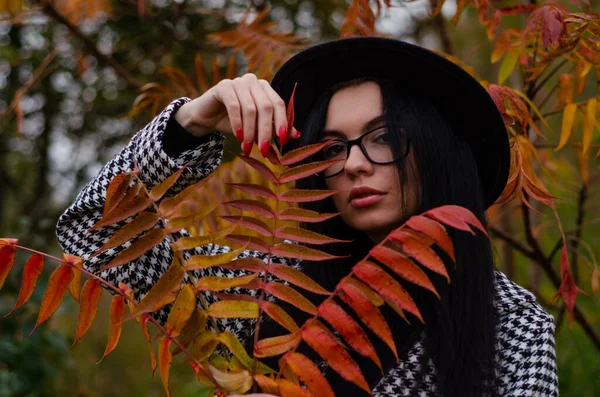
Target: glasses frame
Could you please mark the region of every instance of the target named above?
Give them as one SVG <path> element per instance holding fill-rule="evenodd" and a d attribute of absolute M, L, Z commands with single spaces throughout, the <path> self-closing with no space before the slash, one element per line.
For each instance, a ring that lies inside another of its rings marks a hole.
<path fill-rule="evenodd" d="M 387 162 L 379 162 L 372 160 L 368 154 L 366 149 L 364 146 L 362 141 L 364 137 L 374 132 L 388 127 L 384 125 L 372 129 L 366 132 L 360 136 L 354 139 L 350 140 L 345 140 L 340 138 L 336 138 L 324 140 L 319 141 L 318 143 L 329 141 L 334 141 L 344 143 L 346 146 L 346 158 L 344 164 L 344 165 L 340 171 L 336 173 L 331 175 L 325 176 L 323 172 L 316 173 L 315 175 L 320 176 L 324 178 L 329 178 L 334 177 L 342 173 L 345 169 L 345 162 L 347 162 L 350 152 L 353 146 L 358 145 L 360 148 L 363 154 L 371 163 L 381 165 L 386 165 L 403 161 L 407 157 L 410 150 L 410 141 L 407 135 L 403 134 L 406 140 L 406 149 L 404 154 L 398 159 Z"/>

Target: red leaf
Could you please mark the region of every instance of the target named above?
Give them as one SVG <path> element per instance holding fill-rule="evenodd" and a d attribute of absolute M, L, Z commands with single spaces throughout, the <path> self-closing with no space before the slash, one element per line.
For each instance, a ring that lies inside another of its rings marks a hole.
<path fill-rule="evenodd" d="M 329 140 L 301 147 L 293 150 L 287 153 L 282 157 L 281 161 L 281 165 L 287 166 L 295 164 L 319 152 L 332 141 L 330 140 Z"/>
<path fill-rule="evenodd" d="M 271 253 L 278 256 L 283 257 L 298 259 L 309 260 L 329 260 L 339 258 L 342 256 L 337 256 L 325 253 L 319 250 L 314 249 L 295 244 L 287 243 L 281 243 L 272 247 Z"/>
<path fill-rule="evenodd" d="M 349 277 L 344 280 L 344 283 L 349 283 L 354 287 L 360 290 L 360 291 L 373 305 L 378 306 L 382 306 L 385 302 L 383 298 L 369 287 L 357 279 L 352 277 Z"/>
<path fill-rule="evenodd" d="M 268 187 L 256 184 L 230 183 L 225 184 L 232 187 L 233 187 L 247 193 L 253 194 L 267 199 L 276 199 L 275 193 Z"/>
<path fill-rule="evenodd" d="M 170 396 L 169 385 L 168 386 L 170 369 L 172 362 L 172 355 L 170 349 L 171 338 L 163 337 L 161 340 L 159 345 L 158 356 L 159 365 L 162 383 L 167 395 Z"/>
<path fill-rule="evenodd" d="M 233 270 L 247 270 L 253 272 L 260 272 L 265 270 L 266 264 L 259 258 L 255 258 L 249 257 L 247 258 L 239 258 L 232 261 L 222 266 L 223 268 Z"/>
<path fill-rule="evenodd" d="M 114 210 L 120 203 L 123 200 L 125 192 L 127 189 L 132 179 L 133 175 L 132 173 L 122 173 L 115 176 L 109 183 L 106 194 L 106 200 L 103 211 L 103 217 Z"/>
<path fill-rule="evenodd" d="M 279 176 L 279 183 L 286 183 L 296 181 L 307 177 L 323 171 L 333 165 L 343 160 L 328 160 L 326 161 L 321 161 L 304 164 L 291 168 L 283 172 Z"/>
<path fill-rule="evenodd" d="M 166 238 L 166 229 L 158 228 L 150 231 L 138 239 L 129 247 L 122 252 L 109 263 L 100 270 L 105 270 L 114 267 L 120 266 L 129 263 L 138 258 L 160 243 Z"/>
<path fill-rule="evenodd" d="M 286 208 L 277 214 L 277 219 L 311 223 L 316 223 L 324 221 L 332 218 L 342 213 L 325 213 L 321 214 L 318 212 L 301 208 Z"/>
<path fill-rule="evenodd" d="M 273 172 L 264 164 L 254 158 L 245 156 L 238 154 L 237 156 L 257 171 L 264 177 L 269 181 L 276 184 L 279 182 L 277 178 Z"/>
<path fill-rule="evenodd" d="M 585 293 L 585 292 L 578 288 L 572 276 L 566 246 L 563 245 L 560 260 L 560 267 L 562 280 L 554 299 L 558 298 L 559 295 L 565 304 L 569 314 L 571 324 L 573 320 L 573 312 L 576 301 L 576 296 L 578 292 Z"/>
<path fill-rule="evenodd" d="M 305 356 L 296 352 L 289 352 L 280 359 L 280 368 L 287 365 L 291 370 L 308 388 L 315 395 L 323 397 L 335 397 L 335 394 L 329 384 L 324 377 L 317 365 Z"/>
<path fill-rule="evenodd" d="M 271 237 L 272 234 L 268 225 L 262 221 L 258 219 L 252 217 L 246 216 L 222 216 L 221 219 L 237 224 L 244 226 L 266 237 Z"/>
<path fill-rule="evenodd" d="M 323 295 L 330 295 L 330 292 L 329 292 L 314 281 L 304 273 L 293 268 L 287 265 L 273 263 L 269 265 L 269 273 L 292 284 L 312 292 Z"/>
<path fill-rule="evenodd" d="M 101 252 L 125 243 L 131 240 L 140 234 L 145 232 L 155 226 L 159 219 L 158 214 L 153 212 L 142 212 L 135 218 L 132 221 L 121 228 L 98 250 L 91 257 L 98 255 Z"/>
<path fill-rule="evenodd" d="M 226 240 L 239 244 L 245 245 L 249 248 L 255 250 L 265 253 L 269 252 L 268 244 L 259 237 L 255 236 L 231 234 L 226 237 Z"/>
<path fill-rule="evenodd" d="M 298 326 L 292 317 L 284 310 L 276 304 L 265 300 L 260 302 L 260 308 L 268 315 L 274 320 L 282 326 L 291 332 L 295 332 L 299 329 Z"/>
<path fill-rule="evenodd" d="M 264 291 L 282 300 L 287 302 L 304 311 L 310 314 L 315 315 L 317 314 L 317 307 L 301 294 L 292 288 L 283 284 L 274 282 L 271 282 L 264 285 Z"/>
<path fill-rule="evenodd" d="M 389 299 L 401 308 L 413 314 L 423 323 L 422 317 L 414 301 L 401 285 L 396 281 L 387 273 L 378 266 L 368 261 L 363 261 L 353 267 L 353 273 L 360 279 L 383 296 Z"/>
<path fill-rule="evenodd" d="M 275 236 L 279 238 L 299 242 L 317 245 L 321 245 L 325 244 L 334 243 L 350 242 L 350 240 L 342 240 L 333 238 L 325 235 L 300 228 L 291 226 L 284 226 L 275 230 Z"/>
<path fill-rule="evenodd" d="M 246 211 L 251 212 L 269 219 L 276 217 L 271 207 L 264 203 L 256 200 L 248 200 L 244 199 L 242 200 L 237 200 L 223 203 L 226 205 Z"/>
<path fill-rule="evenodd" d="M 125 313 L 125 299 L 122 295 L 117 295 L 113 297 L 111 305 L 110 315 L 109 332 L 107 345 L 104 353 L 102 357 L 98 362 L 99 363 L 103 361 L 114 349 L 117 345 L 119 341 L 122 329 L 122 324 Z"/>
<path fill-rule="evenodd" d="M 86 334 L 95 318 L 102 291 L 99 281 L 95 279 L 88 279 L 85 283 L 81 293 L 79 318 L 75 338 L 72 347 Z"/>
<path fill-rule="evenodd" d="M 3 317 L 5 317 L 12 313 L 15 310 L 19 308 L 30 299 L 34 291 L 38 278 L 42 271 L 44 266 L 44 259 L 42 255 L 38 254 L 33 254 L 28 259 L 24 266 L 24 270 L 23 270 L 21 286 L 17 300 L 12 310 Z M 2 255 L 0 251 L 0 259 Z"/>
<path fill-rule="evenodd" d="M 489 238 L 488 233 L 478 219 L 467 209 L 459 206 L 451 205 L 445 205 L 428 211 L 424 214 L 440 222 L 444 223 L 457 229 L 474 233 L 469 225 L 476 227 Z"/>
<path fill-rule="evenodd" d="M 340 343 L 326 332 L 320 327 L 309 323 L 303 327 L 302 334 L 303 340 L 329 364 L 342 378 L 353 383 L 370 394 L 370 389 L 359 367 Z"/>
<path fill-rule="evenodd" d="M 428 277 L 415 263 L 400 253 L 392 249 L 378 245 L 373 248 L 369 253 L 372 257 L 376 259 L 396 273 L 399 276 L 408 281 L 427 289 L 435 294 L 438 298 L 440 298 L 438 293 Z"/>
<path fill-rule="evenodd" d="M 356 321 L 338 305 L 331 300 L 327 300 L 320 305 L 318 309 L 319 316 L 326 320 L 334 329 L 338 331 L 350 346 L 360 354 L 370 359 L 383 371 L 380 361 L 373 346 L 369 340 L 367 335 Z"/>
<path fill-rule="evenodd" d="M 11 245 L 0 245 L 0 290 L 4 283 L 14 264 L 16 253 L 16 248 Z"/>
<path fill-rule="evenodd" d="M 47 289 L 42 301 L 36 324 L 31 333 L 41 324 L 54 314 L 61 304 L 65 294 L 73 277 L 73 272 L 69 266 L 65 265 L 60 265 L 52 274 L 48 282 Z"/>
<path fill-rule="evenodd" d="M 285 202 L 290 202 L 294 203 L 299 202 L 312 202 L 324 199 L 338 193 L 338 191 L 321 189 L 316 190 L 304 189 L 290 189 L 278 195 L 278 199 Z"/>
<path fill-rule="evenodd" d="M 151 201 L 156 202 L 160 200 L 164 195 L 176 182 L 182 173 L 186 169 L 183 167 L 166 179 L 161 183 L 153 188 L 150 192 L 149 197 Z"/>
<path fill-rule="evenodd" d="M 301 336 L 299 332 L 279 336 L 266 338 L 258 341 L 254 348 L 254 355 L 259 358 L 271 357 L 283 354 L 297 346 L 301 340 Z"/>
<path fill-rule="evenodd" d="M 362 322 L 366 325 L 381 339 L 386 343 L 393 352 L 398 360 L 397 350 L 392 335 L 391 331 L 385 319 L 379 310 L 364 293 L 362 289 L 350 282 L 349 279 L 346 279 L 339 285 L 343 292 L 340 296 L 342 300 L 352 308 L 358 315 Z"/>
<path fill-rule="evenodd" d="M 409 236 L 404 236 L 400 242 L 402 245 L 402 249 L 407 255 L 412 257 L 423 266 L 445 277 L 449 283 L 450 282 L 450 278 L 447 272 L 446 266 L 439 256 L 429 247 L 423 244 L 416 238 Z"/>
<path fill-rule="evenodd" d="M 295 93 L 297 85 L 297 82 L 295 82 L 294 87 L 287 106 L 287 113 L 288 131 L 292 129 L 294 125 L 294 103 Z"/>
<path fill-rule="evenodd" d="M 455 263 L 455 257 L 453 244 L 444 227 L 437 222 L 424 216 L 412 216 L 406 223 L 407 226 L 426 235 L 435 241 L 435 242 Z"/>

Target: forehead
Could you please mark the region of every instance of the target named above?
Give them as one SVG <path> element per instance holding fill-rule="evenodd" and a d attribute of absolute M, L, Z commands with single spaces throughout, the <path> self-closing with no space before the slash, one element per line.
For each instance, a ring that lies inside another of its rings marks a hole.
<path fill-rule="evenodd" d="M 336 130 L 341 132 L 349 137 L 362 134 L 362 128 L 365 123 L 382 114 L 382 105 L 380 88 L 376 82 L 365 82 L 358 85 L 344 88 L 336 92 L 332 97 L 329 103 L 324 130 Z"/>

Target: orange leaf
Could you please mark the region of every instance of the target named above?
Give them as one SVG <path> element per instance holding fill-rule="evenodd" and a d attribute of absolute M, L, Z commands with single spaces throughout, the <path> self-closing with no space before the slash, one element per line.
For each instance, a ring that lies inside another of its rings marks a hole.
<path fill-rule="evenodd" d="M 167 331 L 171 337 L 175 337 L 179 336 L 182 330 L 190 318 L 196 307 L 196 297 L 194 289 L 190 284 L 186 284 L 180 291 L 169 313 L 169 314 L 166 326 Z"/>
<path fill-rule="evenodd" d="M 268 225 L 262 221 L 258 219 L 252 217 L 246 216 L 221 216 L 221 219 L 237 224 L 241 225 L 250 229 L 266 237 L 271 237 L 272 234 Z"/>
<path fill-rule="evenodd" d="M 16 247 L 9 245 L 0 245 L 0 290 L 4 283 L 14 264 L 16 253 Z"/>
<path fill-rule="evenodd" d="M 469 225 L 476 227 L 478 229 L 488 237 L 489 237 L 488 233 L 478 219 L 468 209 L 454 205 L 444 205 L 427 211 L 424 215 L 428 216 L 440 222 L 444 223 L 457 229 L 474 233 Z"/>
<path fill-rule="evenodd" d="M 255 364 L 255 360 L 249 356 L 244 347 L 238 339 L 232 333 L 228 332 L 223 332 L 217 335 L 216 340 L 226 346 L 229 350 L 240 362 L 243 366 L 250 370 L 254 370 L 254 366 L 256 363 L 256 373 L 260 373 L 264 374 L 268 373 L 272 373 L 277 372 L 257 360 Z"/>
<path fill-rule="evenodd" d="M 324 221 L 332 218 L 342 213 L 324 213 L 322 214 L 318 212 L 301 208 L 286 208 L 277 214 L 277 219 L 286 220 L 290 220 L 299 222 L 316 223 Z"/>
<path fill-rule="evenodd" d="M 194 270 L 203 269 L 215 266 L 219 266 L 227 263 L 238 257 L 242 252 L 246 250 L 246 245 L 232 251 L 220 254 L 210 255 L 195 255 L 191 257 L 186 261 L 185 265 L 186 269 L 190 270 Z"/>
<path fill-rule="evenodd" d="M 453 244 L 444 227 L 437 222 L 424 216 L 412 216 L 406 223 L 407 226 L 428 236 L 455 262 L 455 257 Z"/>
<path fill-rule="evenodd" d="M 289 166 L 297 163 L 319 152 L 332 141 L 330 140 L 329 140 L 301 147 L 293 150 L 285 154 L 280 161 L 281 165 Z"/>
<path fill-rule="evenodd" d="M 243 287 L 252 281 L 257 277 L 257 274 L 249 274 L 249 275 L 234 277 L 205 276 L 200 278 L 196 284 L 197 291 L 221 291 L 226 289 L 239 287 Z"/>
<path fill-rule="evenodd" d="M 244 192 L 252 194 L 268 199 L 276 199 L 275 193 L 268 187 L 256 184 L 231 183 L 226 183 L 227 186 L 231 186 Z"/>
<path fill-rule="evenodd" d="M 199 211 L 195 211 L 192 215 L 182 216 L 171 219 L 169 221 L 166 225 L 167 231 L 169 233 L 173 233 L 186 228 L 190 226 L 194 226 L 205 219 L 220 203 L 215 203 L 210 206 L 204 207 Z M 171 215 L 176 212 L 172 211 Z"/>
<path fill-rule="evenodd" d="M 287 265 L 273 263 L 269 265 L 269 273 L 292 284 L 317 294 L 326 295 L 330 295 L 330 292 L 329 292 L 314 281 L 304 273 L 293 268 Z"/>
<path fill-rule="evenodd" d="M 558 76 L 559 84 L 559 92 L 558 105 L 563 104 L 567 105 L 573 102 L 574 92 L 574 79 L 572 73 L 563 73 Z"/>
<path fill-rule="evenodd" d="M 294 203 L 297 202 L 312 202 L 324 199 L 339 192 L 333 190 L 319 189 L 315 190 L 305 189 L 290 189 L 278 195 L 278 199 L 281 201 Z"/>
<path fill-rule="evenodd" d="M 202 331 L 195 337 L 193 343 L 190 348 L 190 352 L 196 360 L 201 362 L 207 359 L 214 351 L 219 342 L 216 340 L 217 334 L 213 331 Z"/>
<path fill-rule="evenodd" d="M 597 117 L 597 100 L 595 97 L 591 97 L 586 103 L 584 123 L 583 129 L 582 148 L 582 153 L 585 155 L 591 146 L 593 138 Z"/>
<path fill-rule="evenodd" d="M 366 334 L 359 324 L 344 310 L 338 305 L 331 300 L 327 300 L 319 306 L 318 310 L 319 316 L 326 320 L 334 329 L 338 331 L 350 346 L 356 351 L 362 355 L 370 359 L 383 371 L 380 361 L 371 342 Z"/>
<path fill-rule="evenodd" d="M 304 326 L 302 330 L 302 339 L 316 352 L 344 379 L 355 384 L 370 394 L 370 389 L 359 367 L 340 343 L 337 339 L 333 338 L 319 326 L 309 323 Z"/>
<path fill-rule="evenodd" d="M 301 336 L 299 332 L 262 339 L 257 342 L 254 349 L 254 355 L 259 358 L 270 357 L 280 355 L 287 352 L 297 346 L 301 340 Z"/>
<path fill-rule="evenodd" d="M 310 314 L 315 315 L 317 314 L 317 307 L 301 294 L 292 288 L 283 284 L 274 282 L 270 282 L 264 286 L 264 290 L 270 294 L 282 300 L 287 302 L 304 311 Z"/>
<path fill-rule="evenodd" d="M 373 305 L 378 306 L 382 306 L 385 302 L 383 298 L 377 293 L 370 288 L 365 284 L 355 278 L 349 277 L 344 280 L 344 283 L 347 283 L 360 290 L 360 291 Z"/>
<path fill-rule="evenodd" d="M 138 316 L 144 313 L 150 312 L 158 309 L 157 304 L 167 296 L 171 295 L 172 291 L 179 289 L 185 273 L 185 269 L 183 268 L 175 256 L 170 266 L 139 303 L 136 307 L 135 310 L 125 321 Z"/>
<path fill-rule="evenodd" d="M 230 225 L 230 226 L 219 231 L 215 233 L 210 234 L 201 236 L 185 237 L 179 238 L 172 246 L 173 250 L 180 251 L 191 249 L 202 246 L 220 239 L 223 238 L 234 230 L 238 226 L 234 225 Z"/>
<path fill-rule="evenodd" d="M 373 257 L 386 266 L 399 276 L 408 281 L 424 288 L 434 293 L 439 299 L 440 297 L 438 293 L 428 277 L 420 267 L 400 253 L 392 249 L 377 245 L 368 253 Z"/>
<path fill-rule="evenodd" d="M 265 300 L 260 302 L 260 308 L 275 321 L 291 332 L 294 332 L 298 330 L 298 326 L 292 317 L 284 310 L 276 304 Z"/>
<path fill-rule="evenodd" d="M 190 198 L 191 195 L 202 188 L 211 178 L 215 174 L 211 174 L 206 177 L 202 179 L 198 182 L 189 186 L 180 192 L 176 195 L 172 197 L 166 198 L 162 200 L 159 206 L 159 214 L 163 217 L 168 217 L 177 210 L 178 206 Z"/>
<path fill-rule="evenodd" d="M 239 244 L 246 244 L 247 248 L 266 253 L 270 252 L 269 251 L 268 243 L 264 241 L 261 237 L 246 235 L 231 234 L 226 237 L 228 241 Z"/>
<path fill-rule="evenodd" d="M 450 282 L 450 278 L 447 272 L 446 266 L 439 256 L 429 247 L 421 243 L 418 239 L 405 236 L 400 242 L 402 245 L 402 249 L 406 254 L 414 259 L 423 266 L 445 277 L 449 283 Z M 424 281 L 421 276 L 421 280 L 426 284 L 418 284 L 423 287 L 429 289 L 426 285 L 428 281 Z M 408 280 L 416 283 L 416 279 L 414 280 Z M 416 277 L 418 275 L 414 274 L 412 275 Z M 430 284 L 429 287 L 434 288 Z M 432 290 L 436 295 L 438 294 Z"/>
<path fill-rule="evenodd" d="M 265 270 L 266 265 L 261 258 L 255 258 L 250 257 L 246 258 L 239 258 L 222 266 L 224 268 L 234 270 L 247 270 L 253 272 L 260 272 Z"/>
<path fill-rule="evenodd" d="M 353 267 L 353 273 L 360 279 L 384 297 L 389 299 L 401 308 L 413 314 L 423 323 L 422 317 L 414 301 L 401 285 L 386 272 L 378 266 L 371 262 L 367 261 L 363 261 Z"/>
<path fill-rule="evenodd" d="M 17 300 L 12 310 L 3 317 L 5 317 L 12 313 L 15 310 L 19 308 L 30 299 L 34 291 L 38 278 L 42 271 L 44 266 L 44 259 L 42 255 L 38 254 L 33 254 L 28 259 L 24 266 L 24 270 L 23 270 L 21 286 Z M 0 248 L 0 263 L 2 255 Z"/>
<path fill-rule="evenodd" d="M 561 276 L 562 280 L 558 290 L 554 298 L 555 299 L 559 296 L 561 297 L 568 311 L 571 324 L 573 320 L 573 312 L 576 301 L 576 296 L 578 292 L 585 293 L 577 287 L 571 273 L 570 264 L 566 247 L 564 244 L 561 252 L 560 263 Z"/>
<path fill-rule="evenodd" d="M 281 378 L 276 380 L 279 392 L 282 397 L 315 397 L 315 395 L 309 391 L 294 383 L 284 378 Z"/>
<path fill-rule="evenodd" d="M 147 328 L 147 324 L 151 317 L 147 314 L 145 314 L 141 316 L 142 318 L 140 323 L 144 337 L 146 340 L 149 348 L 151 359 L 151 363 L 152 375 L 154 376 L 155 371 L 157 367 L 157 361 L 152 345 L 149 333 Z"/>
<path fill-rule="evenodd" d="M 63 262 L 72 266 L 73 278 L 69 286 L 69 291 L 72 297 L 78 302 L 79 302 L 81 290 L 81 271 L 77 269 L 83 269 L 83 258 L 67 254 L 63 254 Z"/>
<path fill-rule="evenodd" d="M 271 207 L 264 203 L 256 200 L 245 200 L 237 200 L 223 203 L 226 205 L 256 214 L 269 219 L 276 217 Z"/>
<path fill-rule="evenodd" d="M 153 188 L 150 192 L 149 197 L 151 201 L 156 202 L 161 199 L 164 195 L 176 182 L 182 173 L 185 169 L 185 167 L 181 167 L 178 171 L 174 173 L 166 179 L 161 183 Z"/>
<path fill-rule="evenodd" d="M 0 246 L 8 245 L 11 246 L 16 246 L 18 243 L 18 239 L 8 238 L 0 238 Z"/>
<path fill-rule="evenodd" d="M 529 177 L 526 173 L 523 173 L 523 187 L 527 194 L 535 199 L 552 208 L 554 206 L 554 202 L 557 198 L 551 195 L 543 188 L 535 184 Z"/>
<path fill-rule="evenodd" d="M 164 240 L 166 236 L 166 229 L 158 228 L 150 231 L 143 236 L 136 240 L 133 244 L 118 255 L 108 264 L 100 270 L 105 270 L 114 267 L 120 266 L 129 263 L 138 258 L 153 248 Z"/>
<path fill-rule="evenodd" d="M 565 106 L 563 113 L 561 131 L 560 140 L 558 145 L 555 150 L 556 151 L 562 149 L 566 144 L 572 132 L 575 115 L 577 108 L 577 104 L 574 103 L 570 103 Z"/>
<path fill-rule="evenodd" d="M 291 370 L 308 388 L 315 395 L 322 397 L 335 397 L 335 394 L 329 384 L 324 377 L 317 365 L 301 353 L 293 352 L 289 352 L 280 359 L 280 368 L 287 365 Z"/>
<path fill-rule="evenodd" d="M 274 173 L 263 163 L 251 157 L 244 156 L 238 153 L 237 157 L 238 157 L 248 164 L 257 171 L 270 182 L 277 184 L 278 180 Z"/>
<path fill-rule="evenodd" d="M 352 280 L 347 278 L 339 285 L 343 292 L 340 296 L 342 300 L 352 308 L 358 315 L 362 322 L 366 325 L 381 339 L 386 343 L 393 352 L 396 358 L 398 358 L 397 350 L 389 327 L 379 309 L 375 306 L 364 292 L 362 288 L 358 287 L 353 283 L 348 280 Z"/>
<path fill-rule="evenodd" d="M 104 216 L 89 230 L 92 231 L 98 229 L 98 228 L 115 224 L 132 216 L 146 209 L 151 203 L 145 192 L 141 192 L 138 196 L 128 201 L 126 197 L 113 211 Z M 134 189 L 133 186 L 130 190 Z"/>
<path fill-rule="evenodd" d="M 31 333 L 41 324 L 54 314 L 61 304 L 65 294 L 73 277 L 73 272 L 69 266 L 65 265 L 60 265 L 52 274 L 48 282 L 48 285 L 41 304 L 39 314 L 35 326 L 31 332 Z"/>
<path fill-rule="evenodd" d="M 165 389 L 167 396 L 170 396 L 169 385 L 168 387 L 170 369 L 172 362 L 172 356 L 170 348 L 171 339 L 167 337 L 163 337 L 160 342 L 159 346 L 158 353 L 159 368 L 164 389 Z"/>
<path fill-rule="evenodd" d="M 325 235 L 300 228 L 291 226 L 284 226 L 279 228 L 275 232 L 275 236 L 279 238 L 286 239 L 293 241 L 301 242 L 311 244 L 320 245 L 332 243 L 350 242 L 350 240 L 342 240 L 333 238 Z"/>
<path fill-rule="evenodd" d="M 280 183 L 286 183 L 296 181 L 307 177 L 323 171 L 333 165 L 343 160 L 328 160 L 326 161 L 318 161 L 300 165 L 289 169 L 281 173 L 278 178 Z"/>
<path fill-rule="evenodd" d="M 135 218 L 132 221 L 121 228 L 98 250 L 91 257 L 98 255 L 101 252 L 128 242 L 140 234 L 145 232 L 155 226 L 159 219 L 158 214 L 153 212 L 142 212 Z"/>
<path fill-rule="evenodd" d="M 72 347 L 87 333 L 95 317 L 100 299 L 102 291 L 99 281 L 95 279 L 88 279 L 85 283 L 81 293 L 80 308 L 78 323 L 75 338 Z"/>
<path fill-rule="evenodd" d="M 261 374 L 256 374 L 258 375 L 254 375 L 254 379 L 261 389 L 262 392 L 276 395 L 280 394 L 278 390 L 277 383 L 271 378 L 265 375 Z"/>
<path fill-rule="evenodd" d="M 111 305 L 110 315 L 109 332 L 107 345 L 104 353 L 102 357 L 98 362 L 99 363 L 103 361 L 105 357 L 106 357 L 114 350 L 118 343 L 121 335 L 123 318 L 125 314 L 125 299 L 122 295 L 117 295 L 113 297 Z"/>
<path fill-rule="evenodd" d="M 220 301 L 211 304 L 207 310 L 207 314 L 212 317 L 219 318 L 257 318 L 259 314 L 259 307 L 257 303 L 241 300 L 226 300 Z"/>
<path fill-rule="evenodd" d="M 103 217 L 113 211 L 120 203 L 123 200 L 125 192 L 129 186 L 132 179 L 133 175 L 132 173 L 122 173 L 115 176 L 109 183 L 106 194 L 106 200 L 103 211 Z"/>
<path fill-rule="evenodd" d="M 278 256 L 283 257 L 298 259 L 309 260 L 330 260 L 340 258 L 339 256 L 332 255 L 316 249 L 310 248 L 295 244 L 287 243 L 280 243 L 272 247 L 271 253 Z"/>

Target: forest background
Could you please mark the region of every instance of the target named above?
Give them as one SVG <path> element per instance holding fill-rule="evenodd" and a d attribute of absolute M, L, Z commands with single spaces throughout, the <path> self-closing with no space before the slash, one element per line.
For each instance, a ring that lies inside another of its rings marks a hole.
<path fill-rule="evenodd" d="M 524 66 L 518 63 L 518 53 L 509 51 L 501 58 L 493 53 L 502 37 L 491 37 L 475 7 L 468 5 L 457 19 L 457 12 L 466 2 L 445 1 L 440 14 L 432 17 L 430 0 L 384 2 L 371 3 L 372 19 L 358 0 L 279 0 L 250 2 L 242 0 L 62 0 L 39 2 L 4 0 L 0 2 L 0 236 L 20 238 L 20 244 L 58 255 L 60 251 L 53 232 L 57 219 L 87 181 L 169 100 L 183 95 L 194 97 L 221 77 L 239 75 L 249 70 L 269 79 L 276 63 L 304 45 L 355 34 L 385 34 L 453 55 L 482 80 L 522 90 L 526 85 Z M 597 129 L 585 171 L 581 164 L 582 123 L 577 118 L 571 140 L 559 153 L 554 151 L 560 139 L 562 109 L 564 75 L 573 71 L 563 62 L 555 62 L 543 76 L 537 104 L 549 126 L 543 126 L 544 140 L 532 130 L 529 138 L 541 157 L 534 169 L 551 194 L 560 198 L 556 206 L 563 226 L 569 236 L 574 281 L 591 295 L 578 295 L 576 318 L 571 327 L 563 303 L 552 300 L 557 288 L 551 276 L 560 273 L 557 254 L 544 263 L 528 254 L 533 239 L 543 252 L 552 254 L 558 237 L 554 215 L 538 202 L 531 204 L 542 213 L 529 212 L 524 217 L 520 198 L 494 207 L 488 213 L 493 224 L 498 267 L 518 283 L 534 292 L 542 305 L 555 317 L 558 366 L 561 396 L 596 396 L 600 394 L 600 298 L 593 292 L 598 276 L 595 256 L 600 256 L 600 225 L 598 195 L 600 184 L 598 161 L 593 156 L 598 150 Z M 53 320 L 29 337 L 49 272 L 44 274 L 30 304 L 0 322 L 0 396 L 143 396 L 164 395 L 160 380 L 151 376 L 147 347 L 135 325 L 126 323 L 118 349 L 101 364 L 96 365 L 106 346 L 109 297 L 105 294 L 94 326 L 82 342 L 69 352 L 77 320 L 77 306 L 68 298 Z M 269 34 L 278 40 L 258 39 L 262 55 L 278 51 L 277 56 L 255 63 L 251 55 L 233 47 L 240 34 L 255 34 L 257 25 L 274 22 Z M 175 396 L 202 396 L 190 370 L 174 367 L 171 376 L 171 390 Z M 0 294 L 0 316 L 12 309 L 19 287 L 18 275 L 11 275 Z M 582 80 L 581 98 L 598 97 L 597 72 L 600 62 Z M 526 11 L 502 17 L 502 28 L 522 29 L 527 21 Z M 600 7 L 575 0 L 539 4 L 559 4 L 573 12 L 594 12 Z M 230 162 L 239 148 L 236 140 L 227 138 L 224 162 Z M 527 3 L 493 1 L 493 8 L 535 5 L 535 0 Z M 258 15 L 262 17 L 253 25 L 248 26 Z M 147 93 L 141 102 L 140 92 Z"/>

